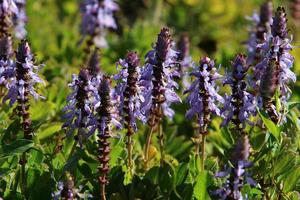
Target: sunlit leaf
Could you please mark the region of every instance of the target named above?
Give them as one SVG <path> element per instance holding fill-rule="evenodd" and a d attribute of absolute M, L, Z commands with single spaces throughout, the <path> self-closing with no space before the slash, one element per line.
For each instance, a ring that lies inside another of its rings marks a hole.
<path fill-rule="evenodd" d="M 260 116 L 267 128 L 274 137 L 278 140 L 280 136 L 280 132 L 281 132 L 279 127 L 271 120 L 268 117 L 266 113 L 262 110 L 259 110 L 258 108 L 258 112 Z"/>
<path fill-rule="evenodd" d="M 208 171 L 203 171 L 197 176 L 196 181 L 196 183 L 194 187 L 193 192 L 194 195 L 197 200 L 207 200 L 209 198 L 209 194 L 207 188 L 210 186 L 211 182 L 211 176 L 210 176 Z"/>

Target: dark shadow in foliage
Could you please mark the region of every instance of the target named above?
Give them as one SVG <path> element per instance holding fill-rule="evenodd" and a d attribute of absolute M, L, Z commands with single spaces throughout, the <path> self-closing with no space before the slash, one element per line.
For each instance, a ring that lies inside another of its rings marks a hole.
<path fill-rule="evenodd" d="M 110 182 L 108 186 L 107 187 L 107 197 L 111 197 L 108 199 L 115 197 L 119 197 L 119 199 L 126 200 L 142 199 L 145 200 L 152 200 L 158 197 L 158 187 L 152 183 L 149 179 L 142 179 L 136 176 L 134 176 L 134 177 L 131 184 L 125 186 L 123 185 L 124 177 L 125 174 L 122 171 L 121 167 L 116 167 L 111 170 L 110 177 Z"/>

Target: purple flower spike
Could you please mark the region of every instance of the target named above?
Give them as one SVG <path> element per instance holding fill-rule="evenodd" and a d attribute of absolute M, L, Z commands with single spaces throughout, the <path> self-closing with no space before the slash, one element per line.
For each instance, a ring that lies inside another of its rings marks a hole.
<path fill-rule="evenodd" d="M 12 47 L 12 40 L 10 36 L 5 36 L 1 38 L 0 39 L 0 86 L 8 87 L 8 84 L 11 80 L 12 75 L 13 77 L 13 68 L 14 62 L 12 59 L 13 52 Z"/>
<path fill-rule="evenodd" d="M 8 36 L 9 34 L 9 30 L 12 26 L 12 18 L 11 20 L 13 13 L 14 15 L 18 13 L 18 9 L 14 1 L 12 0 L 3 0 L 1 1 L 0 2 L 0 38 L 2 38 L 4 36 Z"/>
<path fill-rule="evenodd" d="M 26 11 L 26 0 L 14 0 L 15 3 L 18 9 L 18 12 L 13 15 L 14 30 L 16 38 L 20 39 L 24 39 L 26 37 L 27 33 L 25 26 L 28 20 L 27 18 Z"/>
<path fill-rule="evenodd" d="M 157 115 L 158 119 L 162 116 L 157 112 L 162 108 L 162 114 L 172 119 L 174 115 L 174 111 L 170 107 L 170 103 L 182 102 L 176 93 L 175 94 L 174 88 L 178 88 L 178 84 L 173 80 L 174 77 L 180 75 L 176 69 L 177 59 L 178 53 L 172 49 L 173 45 L 169 31 L 167 28 L 163 28 L 158 36 L 156 44 L 153 50 L 149 51 L 146 56 L 146 65 L 142 73 L 142 77 L 141 83 L 145 88 L 144 97 L 145 101 L 142 106 L 142 113 L 143 111 L 148 118 L 150 114 Z"/>
<path fill-rule="evenodd" d="M 11 77 L 12 73 L 9 73 L 13 67 L 10 65 L 13 65 L 13 60 L 11 59 L 13 54 L 12 45 L 12 39 L 10 35 L 10 30 L 12 25 L 12 21 L 11 19 L 12 15 L 17 13 L 17 8 L 14 2 L 15 1 L 7 0 L 2 0 L 0 3 L 0 87 L 8 87 L 7 85 L 10 80 L 10 75 Z"/>
<path fill-rule="evenodd" d="M 116 29 L 117 27 L 115 20 L 113 16 L 114 12 L 118 10 L 119 9 L 118 5 L 111 0 L 85 0 L 81 5 L 82 18 L 81 29 L 81 33 L 83 36 L 83 38 L 87 36 L 91 37 L 91 41 L 98 47 L 106 47 L 107 45 L 105 38 L 106 33 L 106 29 L 113 28 L 111 29 Z"/>
<path fill-rule="evenodd" d="M 98 159 L 100 163 L 100 168 L 99 166 L 100 174 L 98 180 L 100 185 L 104 185 L 108 184 L 108 179 L 107 175 L 109 171 L 109 163 L 110 145 L 108 140 L 111 136 L 111 127 L 113 123 L 117 126 L 120 126 L 120 124 L 115 111 L 114 106 L 117 103 L 113 99 L 113 92 L 111 89 L 111 79 L 107 76 L 103 75 L 97 90 L 97 104 L 95 108 L 96 113 L 94 117 L 94 123 L 92 124 L 98 131 L 98 136 L 99 154 Z"/>
<path fill-rule="evenodd" d="M 19 116 L 23 119 L 22 126 L 23 124 L 24 138 L 27 139 L 31 139 L 32 136 L 31 123 L 29 115 L 29 97 L 31 96 L 36 99 L 40 98 L 44 98 L 35 91 L 34 86 L 37 83 L 43 83 L 43 80 L 34 72 L 39 68 L 34 63 L 34 58 L 29 46 L 29 43 L 24 39 L 19 45 L 18 50 L 16 53 L 16 63 L 12 64 L 13 65 L 8 66 L 4 73 L 2 73 L 2 76 L 10 77 L 10 80 L 7 86 L 8 87 L 8 91 L 7 95 L 3 99 L 3 101 L 10 100 L 10 105 L 14 104 L 17 100 L 18 105 L 17 108 Z"/>
<path fill-rule="evenodd" d="M 119 99 L 119 113 L 122 118 L 121 122 L 124 123 L 125 121 L 125 125 L 128 130 L 129 135 L 133 134 L 137 130 L 136 121 L 137 118 L 145 123 L 147 119 L 146 118 L 141 111 L 141 104 L 145 101 L 143 95 L 142 97 L 143 88 L 140 84 L 140 79 L 141 75 L 140 74 L 139 59 L 137 53 L 133 52 L 129 52 L 124 60 L 120 59 L 116 66 L 121 66 L 117 75 L 115 75 L 115 79 L 119 81 L 117 86 L 115 92 Z"/>
<path fill-rule="evenodd" d="M 217 93 L 218 89 L 215 83 L 215 81 L 221 78 L 214 66 L 214 62 L 207 57 L 205 57 L 200 60 L 200 66 L 195 66 L 194 71 L 190 74 L 195 77 L 194 81 L 186 92 L 189 93 L 187 100 L 191 107 L 186 113 L 186 117 L 190 119 L 190 118 L 197 115 L 198 122 L 201 128 L 201 134 L 207 134 L 207 127 L 211 120 L 210 117 L 211 113 L 220 116 L 220 111 L 217 105 L 224 103 L 223 97 Z"/>
<path fill-rule="evenodd" d="M 229 176 L 226 181 L 222 188 L 218 189 L 215 191 L 211 192 L 212 196 L 218 199 L 223 199 L 221 200 L 230 199 L 238 200 L 240 199 L 244 199 L 241 192 L 242 189 L 245 184 L 249 184 L 251 186 L 255 186 L 256 182 L 251 178 L 249 173 L 246 170 L 252 166 L 252 163 L 248 161 L 250 154 L 250 147 L 249 139 L 247 135 L 243 135 L 237 143 L 230 160 L 233 166 L 234 167 L 228 167 L 222 172 L 218 172 L 216 175 L 217 178 L 221 178 L 227 176 Z"/>
<path fill-rule="evenodd" d="M 281 92 L 281 94 L 283 102 L 287 102 L 286 101 L 290 96 L 290 90 L 288 86 L 289 81 L 296 82 L 296 75 L 290 70 L 293 65 L 294 61 L 294 58 L 290 53 L 292 49 L 291 41 L 288 37 L 287 22 L 285 10 L 283 7 L 279 7 L 275 13 L 274 22 L 272 26 L 272 30 L 273 38 L 271 47 L 269 55 L 271 60 L 272 57 L 276 57 L 276 59 L 279 63 L 280 67 L 279 84 Z"/>
<path fill-rule="evenodd" d="M 271 28 L 273 37 L 277 37 L 277 35 L 280 39 L 284 39 L 288 37 L 287 20 L 285 10 L 283 7 L 278 7 L 273 20 L 272 29 Z"/>
<path fill-rule="evenodd" d="M 24 100 L 25 96 L 30 95 L 36 99 L 40 98 L 44 98 L 35 91 L 34 86 L 37 83 L 43 83 L 43 81 L 35 72 L 39 67 L 34 64 L 34 58 L 29 46 L 29 43 L 24 39 L 20 44 L 16 56 L 17 62 L 9 67 L 6 73 L 15 78 L 9 83 L 9 88 L 8 95 L 4 97 L 4 101 L 10 99 L 11 106 L 16 100 L 20 98 L 20 99 Z"/>
<path fill-rule="evenodd" d="M 264 79 L 274 79 L 267 76 L 272 72 L 278 74 L 278 78 L 276 82 L 276 85 L 272 85 L 272 89 L 278 87 L 280 92 L 280 99 L 283 106 L 289 98 L 291 92 L 289 88 L 289 82 L 296 82 L 296 75 L 291 71 L 294 61 L 294 57 L 289 52 L 294 48 L 291 44 L 291 39 L 288 38 L 287 22 L 285 10 L 283 7 L 279 7 L 276 12 L 273 20 L 272 31 L 272 35 L 270 39 L 265 41 L 261 46 L 266 49 L 267 54 L 264 60 L 255 67 L 259 70 L 258 76 Z M 264 108 L 271 114 L 270 109 L 275 107 L 274 96 L 266 98 L 265 89 L 264 89 L 266 82 L 271 82 L 268 80 L 261 80 L 263 81 L 256 83 L 262 87 L 260 91 L 262 96 L 258 99 L 262 99 Z M 284 120 L 286 116 L 282 116 L 278 113 L 275 115 L 272 114 L 273 121 L 278 124 L 279 118 Z M 270 102 L 273 102 L 273 105 L 271 106 Z"/>
<path fill-rule="evenodd" d="M 88 64 L 88 66 L 89 74 L 93 77 L 95 77 L 101 75 L 100 58 L 99 51 L 98 53 L 99 49 L 95 48 L 95 49 L 91 56 L 90 57 Z"/>
<path fill-rule="evenodd" d="M 102 75 L 97 78 L 92 80 L 91 88 L 93 100 L 92 98 L 92 110 L 97 111 L 90 118 L 88 125 L 90 129 L 90 134 L 94 133 L 98 128 L 98 131 L 103 132 L 106 126 L 110 126 L 113 125 L 118 129 L 122 127 L 122 124 L 120 123 L 119 114 L 117 109 L 116 107 L 118 106 L 111 106 L 113 105 L 117 105 L 119 104 L 117 95 L 116 94 L 115 90 L 111 89 L 111 81 L 110 77 L 105 75 Z M 104 108 L 109 110 L 108 114 L 98 110 L 104 109 Z M 109 123 L 104 122 L 108 119 Z M 99 118 L 101 118 L 101 122 L 100 123 Z M 110 108 L 106 108 L 107 105 Z"/>
<path fill-rule="evenodd" d="M 224 85 L 228 84 L 231 88 L 232 92 L 232 96 L 225 95 L 225 101 L 224 106 L 221 112 L 224 117 L 224 122 L 223 120 L 222 126 L 228 125 L 230 121 L 235 125 L 235 129 L 242 133 L 246 122 L 250 123 L 249 118 L 250 116 L 255 114 L 256 110 L 255 100 L 254 96 L 247 92 L 247 84 L 245 78 L 247 71 L 249 67 L 246 64 L 246 56 L 242 54 L 237 55 L 237 56 L 232 64 L 233 69 L 231 73 L 227 75 L 227 77 L 224 82 Z"/>
<path fill-rule="evenodd" d="M 280 113 L 277 112 L 275 105 L 275 103 L 273 98 L 277 89 L 279 84 L 280 66 L 277 60 L 275 59 L 270 59 L 267 67 L 260 84 L 260 95 L 263 103 L 263 107 L 267 110 L 266 111 L 273 122 L 277 123 L 278 122 L 280 117 L 281 117 Z"/>
<path fill-rule="evenodd" d="M 179 41 L 178 42 L 178 53 L 179 51 L 178 58 L 178 70 L 180 74 L 184 88 L 188 88 L 190 85 L 189 78 L 189 68 L 192 67 L 192 58 L 190 55 L 190 42 L 187 33 L 183 33 L 185 34 L 182 34 Z"/>
<path fill-rule="evenodd" d="M 271 30 L 272 18 L 273 10 L 273 6 L 271 1 L 268 0 L 260 6 L 260 13 L 258 16 L 255 12 L 254 15 L 249 19 L 253 22 L 253 26 L 251 29 L 250 33 L 250 37 L 247 44 L 248 50 L 248 56 L 247 63 L 250 64 L 255 65 L 259 62 L 261 61 L 264 56 L 264 53 L 263 53 L 261 48 L 257 48 L 257 45 L 263 43 L 265 40 L 265 38 L 270 38 Z M 256 76 L 252 77 L 256 80 Z"/>
<path fill-rule="evenodd" d="M 183 33 L 185 34 L 182 34 L 179 41 L 178 42 L 178 49 L 179 53 L 178 56 L 178 60 L 180 63 L 180 67 L 186 68 L 191 66 L 192 58 L 191 60 L 190 53 L 190 41 L 189 37 L 187 33 Z"/>
<path fill-rule="evenodd" d="M 75 139 L 79 141 L 80 145 L 82 145 L 82 141 L 91 135 L 90 130 L 86 128 L 90 122 L 90 118 L 92 114 L 93 106 L 93 93 L 95 89 L 92 85 L 89 80 L 89 73 L 87 69 L 81 69 L 79 76 L 73 75 L 73 79 L 69 86 L 73 91 L 67 98 L 68 103 L 63 110 L 65 113 L 63 117 L 66 121 L 63 125 L 63 128 L 68 128 L 67 137 L 74 133 L 75 130 L 77 130 L 77 134 Z"/>

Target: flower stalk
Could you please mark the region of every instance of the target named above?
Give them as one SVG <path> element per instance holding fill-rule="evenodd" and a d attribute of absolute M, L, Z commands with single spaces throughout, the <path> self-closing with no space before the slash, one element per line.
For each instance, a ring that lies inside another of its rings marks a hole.
<path fill-rule="evenodd" d="M 8 85 L 9 79 L 8 75 L 7 70 L 13 63 L 12 57 L 13 55 L 12 45 L 11 30 L 13 24 L 12 21 L 12 15 L 16 12 L 17 12 L 15 3 L 5 0 L 1 2 L 0 3 L 0 100 L 5 94 L 5 89 Z"/>
<path fill-rule="evenodd" d="M 146 89 L 144 95 L 145 102 L 143 103 L 142 110 L 148 118 L 148 124 L 150 127 L 150 131 L 146 142 L 144 159 L 145 165 L 148 161 L 148 157 L 151 140 L 155 127 L 157 128 L 158 132 L 160 132 L 159 139 L 160 148 L 161 152 L 161 165 L 164 161 L 163 142 L 164 138 L 163 136 L 162 129 L 159 128 L 162 124 L 163 117 L 166 116 L 172 119 L 174 112 L 170 107 L 170 103 L 180 102 L 181 100 L 174 91 L 174 88 L 178 88 L 178 84 L 173 80 L 174 77 L 179 76 L 179 74 L 175 67 L 177 63 L 177 52 L 172 49 L 173 45 L 169 29 L 163 28 L 158 35 L 156 44 L 153 50 L 149 51 L 146 56 L 146 66 L 143 72 L 142 77 L 142 81 L 143 85 Z"/>
<path fill-rule="evenodd" d="M 205 156 L 205 139 L 208 134 L 208 127 L 211 122 L 211 115 L 214 114 L 220 117 L 220 109 L 217 107 L 224 102 L 223 98 L 217 93 L 218 89 L 215 82 L 221 78 L 214 66 L 214 61 L 207 57 L 203 57 L 200 61 L 198 66 L 195 66 L 193 72 L 190 74 L 196 78 L 192 83 L 190 87 L 184 92 L 189 94 L 187 100 L 190 105 L 190 109 L 186 112 L 186 116 L 189 120 L 194 116 L 196 116 L 198 132 L 195 138 L 195 153 L 197 157 L 199 154 L 200 146 L 201 144 L 201 169 L 204 170 Z"/>
<path fill-rule="evenodd" d="M 32 125 L 29 111 L 30 107 L 29 101 L 31 96 L 37 99 L 42 97 L 35 91 L 34 86 L 37 83 L 43 83 L 42 78 L 41 80 L 34 71 L 39 67 L 34 65 L 34 57 L 31 52 L 29 44 L 26 40 L 22 40 L 19 45 L 16 54 L 16 62 L 8 66 L 2 74 L 2 78 L 6 79 L 7 83 L 8 91 L 6 95 L 3 99 L 3 102 L 10 100 L 10 106 L 17 102 L 17 115 L 21 118 L 22 124 L 21 122 L 23 133 L 23 138 L 31 141 L 34 134 L 31 125 Z M 26 155 L 24 151 L 19 162 L 21 166 L 21 187 L 26 197 L 27 193 L 26 172 L 26 162 L 27 164 Z"/>
<path fill-rule="evenodd" d="M 73 91 L 67 98 L 68 103 L 63 110 L 65 113 L 62 118 L 67 121 L 63 124 L 63 128 L 67 129 L 66 135 L 69 136 L 74 135 L 75 131 L 76 133 L 74 137 L 75 142 L 71 151 L 70 156 L 72 156 L 75 150 L 78 143 L 82 146 L 83 142 L 91 135 L 93 134 L 93 130 L 88 125 L 90 121 L 92 115 L 93 99 L 92 95 L 95 89 L 94 88 L 90 81 L 89 71 L 83 67 L 80 71 L 78 76 L 73 75 L 73 81 L 68 85 Z"/>
<path fill-rule="evenodd" d="M 146 118 L 141 111 L 141 105 L 144 101 L 142 94 L 143 88 L 140 84 L 140 76 L 139 58 L 136 52 L 129 52 L 128 53 L 125 59 L 120 59 L 117 65 L 117 67 L 121 66 L 121 69 L 119 69 L 119 72 L 114 78 L 119 81 L 115 92 L 119 98 L 119 113 L 122 118 L 122 122 L 127 130 L 126 137 L 127 135 L 127 151 L 128 155 L 127 160 L 127 167 L 131 173 L 133 167 L 132 154 L 132 137 L 137 130 L 137 126 L 136 121 L 137 119 L 145 122 Z"/>
<path fill-rule="evenodd" d="M 294 58 L 290 53 L 293 48 L 291 44 L 291 40 L 288 36 L 287 20 L 285 10 L 283 7 L 278 7 L 276 11 L 273 19 L 273 23 L 271 29 L 272 35 L 270 39 L 265 41 L 263 45 L 267 51 L 267 55 L 260 65 L 263 66 L 262 80 L 260 84 L 260 93 L 262 101 L 263 101 L 262 106 L 267 112 L 271 118 L 274 123 L 279 123 L 286 118 L 282 113 L 281 115 L 282 108 L 276 108 L 274 99 L 274 95 L 277 88 L 279 93 L 278 98 L 281 102 L 282 105 L 285 105 L 290 96 L 291 92 L 289 85 L 290 82 L 296 82 L 296 76 L 291 70 L 294 62 Z M 268 87 L 265 85 L 270 84 Z"/>
<path fill-rule="evenodd" d="M 116 29 L 117 25 L 113 15 L 119 8 L 117 4 L 112 0 L 86 0 L 80 5 L 80 9 L 82 14 L 82 20 L 80 30 L 82 37 L 81 42 L 87 37 L 85 50 L 86 56 L 89 56 L 91 52 L 93 46 L 100 48 L 107 47 L 107 43 L 105 39 L 106 32 L 108 28 Z"/>
<path fill-rule="evenodd" d="M 100 102 L 100 106 L 96 109 L 97 115 L 98 140 L 99 150 L 99 154 L 98 159 L 100 163 L 99 169 L 100 175 L 98 179 L 100 190 L 101 199 L 106 200 L 105 190 L 105 186 L 109 183 L 107 175 L 108 175 L 109 171 L 109 163 L 110 157 L 109 159 L 110 149 L 110 144 L 108 140 L 110 137 L 110 131 L 111 115 L 111 111 L 112 103 L 111 105 L 110 86 L 110 78 L 106 76 L 103 76 L 103 77 L 100 84 L 98 89 L 98 93 L 101 98 Z"/>
<path fill-rule="evenodd" d="M 230 96 L 226 95 L 225 100 L 224 106 L 221 112 L 224 117 L 222 124 L 222 126 L 228 125 L 230 121 L 233 123 L 235 131 L 240 134 L 244 134 L 244 129 L 247 123 L 251 123 L 249 118 L 256 113 L 255 99 L 253 95 L 247 92 L 247 83 L 245 79 L 249 67 L 246 63 L 246 56 L 243 54 L 238 54 L 232 64 L 233 69 L 231 73 L 227 75 L 227 77 L 223 83 L 224 85 L 228 84 L 231 88 L 232 93 Z"/>
<path fill-rule="evenodd" d="M 251 186 L 255 186 L 256 182 L 251 178 L 249 174 L 246 170 L 252 166 L 252 164 L 249 160 L 251 145 L 250 147 L 249 139 L 247 135 L 243 135 L 238 141 L 235 146 L 234 150 L 232 153 L 230 161 L 233 167 L 228 167 L 223 171 L 219 172 L 215 175 L 217 178 L 228 177 L 223 187 L 212 192 L 213 197 L 220 199 L 227 199 L 238 200 L 246 198 L 242 194 L 241 190 L 245 184 L 249 184 Z"/>

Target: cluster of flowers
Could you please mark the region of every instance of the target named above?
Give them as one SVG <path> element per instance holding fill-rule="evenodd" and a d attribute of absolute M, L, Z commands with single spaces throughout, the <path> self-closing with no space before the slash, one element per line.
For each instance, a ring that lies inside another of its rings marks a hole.
<path fill-rule="evenodd" d="M 26 36 L 25 23 L 27 21 L 24 7 L 25 3 L 25 0 L 4 0 L 0 2 L 0 76 L 1 74 L 0 81 L 0 87 L 8 87 L 7 74 L 5 76 L 3 75 L 4 71 L 12 66 L 14 62 L 12 58 L 13 56 L 13 49 L 12 45 L 13 45 L 11 34 L 12 29 L 14 29 L 15 36 L 20 39 L 22 39 Z M 2 91 L 0 95 L 2 97 Z"/>
<path fill-rule="evenodd" d="M 91 45 L 94 44 L 98 47 L 102 47 L 102 48 L 107 46 L 107 41 L 106 43 L 105 37 L 107 29 L 116 29 L 117 27 L 116 22 L 113 15 L 115 11 L 119 9 L 118 5 L 112 0 L 86 0 L 81 4 L 80 8 L 82 15 L 82 21 L 80 30 L 84 40 L 86 36 L 90 37 L 88 42 L 92 44 L 87 45 Z"/>
<path fill-rule="evenodd" d="M 0 3 L 0 22 L 1 26 L 0 30 L 1 34 L 6 33 L 8 33 L 9 29 L 13 29 L 15 34 L 16 38 L 20 39 L 24 39 L 26 36 L 27 32 L 25 28 L 25 27 L 27 20 L 26 12 L 25 8 L 26 4 L 26 0 L 2 0 Z"/>
<path fill-rule="evenodd" d="M 31 123 L 28 110 L 29 110 L 29 96 L 31 96 L 35 99 L 44 98 L 35 91 L 34 86 L 37 83 L 43 83 L 43 81 L 36 73 L 40 66 L 35 65 L 34 61 L 35 62 L 33 54 L 31 52 L 29 44 L 26 40 L 22 40 L 20 44 L 16 53 L 16 60 L 11 60 L 11 65 L 7 66 L 4 71 L 0 75 L 0 79 L 6 81 L 6 86 L 8 90 L 7 94 L 3 98 L 3 102 L 9 100 L 11 107 L 16 101 L 18 105 L 17 108 L 18 116 L 22 117 L 23 120 L 22 125 L 23 123 L 24 138 L 29 139 L 32 137 Z"/>
<path fill-rule="evenodd" d="M 13 29 L 16 37 L 16 38 L 23 39 L 26 35 L 26 31 L 24 27 L 27 20 L 25 9 L 25 0 L 4 0 L 0 2 L 0 84 L 1 92 L 0 96 L 3 102 L 10 100 L 10 104 L 11 106 L 17 102 L 17 108 L 18 116 L 22 118 L 22 124 L 25 139 L 31 139 L 32 135 L 31 124 L 29 113 L 29 95 L 33 96 L 35 99 L 42 98 L 34 89 L 34 84 L 43 82 L 35 72 L 40 67 L 35 65 L 35 59 L 30 49 L 29 44 L 25 39 L 21 41 L 14 57 L 13 48 L 13 43 L 11 33 Z M 5 94 L 5 90 L 7 90 L 7 94 Z"/>
<path fill-rule="evenodd" d="M 269 0 L 261 6 L 260 17 L 254 15 L 255 22 L 256 27 L 251 31 L 248 47 L 250 58 L 246 61 L 242 59 L 234 64 L 234 66 L 239 63 L 239 67 L 236 67 L 237 71 L 232 73 L 234 78 L 230 81 L 232 89 L 232 94 L 231 105 L 236 105 L 239 109 L 232 112 L 238 116 L 231 121 L 237 126 L 248 119 L 251 114 L 255 114 L 255 104 L 266 111 L 273 122 L 278 123 L 282 122 L 285 118 L 280 109 L 276 108 L 275 96 L 276 90 L 279 94 L 278 96 L 281 103 L 285 104 L 290 95 L 290 91 L 288 85 L 291 81 L 296 82 L 296 75 L 291 71 L 294 59 L 290 53 L 292 49 L 291 40 L 288 36 L 287 20 L 285 11 L 283 7 L 278 7 L 272 19 L 272 5 Z M 229 176 L 223 187 L 213 192 L 219 199 L 242 199 L 241 189 L 244 184 L 255 185 L 255 181 L 250 178 L 249 173 L 245 170 L 253 165 L 248 161 L 250 145 L 248 137 L 244 134 L 237 144 L 231 160 L 232 166 L 228 168 L 223 172 L 216 173 L 216 177 L 222 177 Z M 251 94 L 245 91 L 247 83 L 244 79 L 247 76 L 248 85 L 253 88 Z M 245 74 L 251 66 L 254 72 L 250 75 Z M 243 102 L 245 107 L 239 106 Z"/>
<path fill-rule="evenodd" d="M 243 54 L 238 54 L 232 64 L 232 70 L 223 77 L 218 73 L 213 60 L 207 57 L 201 58 L 198 66 L 193 64 L 189 52 L 189 42 L 186 34 L 181 37 L 177 51 L 167 28 L 163 28 L 158 35 L 156 45 L 145 55 L 145 67 L 140 67 L 138 55 L 134 52 L 129 52 L 125 59 L 121 59 L 117 64 L 119 73 L 112 77 L 118 82 L 115 88 L 110 87 L 111 78 L 99 73 L 99 64 L 92 58 L 87 69 L 82 69 L 78 76 L 74 76 L 70 86 L 74 91 L 68 98 L 68 104 L 65 108 L 67 121 L 64 125 L 68 129 L 68 135 L 77 130 L 76 139 L 80 141 L 80 144 L 98 129 L 100 155 L 98 160 L 102 163 L 100 170 L 102 175 L 99 179 L 100 184 L 107 184 L 109 145 L 107 140 L 111 135 L 111 124 L 120 129 L 124 125 L 128 131 L 126 136 L 130 136 L 137 131 L 136 119 L 146 123 L 150 126 L 154 126 L 165 116 L 172 119 L 175 113 L 170 107 L 172 103 L 182 102 L 174 90 L 180 86 L 175 80 L 188 74 L 194 77 L 192 82 L 184 92 L 188 94 L 187 101 L 191 106 L 185 115 L 190 119 L 195 115 L 200 129 L 200 134 L 207 135 L 212 113 L 223 118 L 222 126 L 232 125 L 234 129 L 241 138 L 236 147 L 237 151 L 242 151 L 237 158 L 232 159 L 233 167 L 227 170 L 231 175 L 226 183 L 225 188 L 218 190 L 216 194 L 230 196 L 235 199 L 240 198 L 241 177 L 246 175 L 245 168 L 251 166 L 248 161 L 250 145 L 245 130 L 246 124 L 253 124 L 249 119 L 256 114 L 256 107 L 258 106 L 265 109 L 275 123 L 279 123 L 280 113 L 275 107 L 274 96 L 277 89 L 280 93 L 280 100 L 285 103 L 290 95 L 288 85 L 290 81 L 295 81 L 296 77 L 290 69 L 293 63 L 293 58 L 290 54 L 291 46 L 287 31 L 286 16 L 284 9 L 280 6 L 272 19 L 272 3 L 268 1 L 261 6 L 260 14 L 253 17 L 255 28 L 251 29 L 250 39 L 248 43 L 248 57 Z M 99 1 L 89 1 L 84 5 L 85 21 L 85 29 L 84 34 L 95 34 L 98 27 L 107 27 L 116 28 L 111 13 L 118 8 L 110 1 L 102 1 L 109 9 L 109 18 L 103 26 L 97 22 L 91 23 L 97 15 L 101 19 L 103 10 L 99 9 L 100 14 L 94 14 Z M 224 98 L 218 94 L 217 80 L 223 80 L 223 85 L 229 85 L 231 89 L 231 95 L 226 94 Z M 194 69 L 191 73 L 187 73 L 188 67 L 194 65 Z M 182 78 L 184 82 L 188 82 L 186 78 Z"/>

